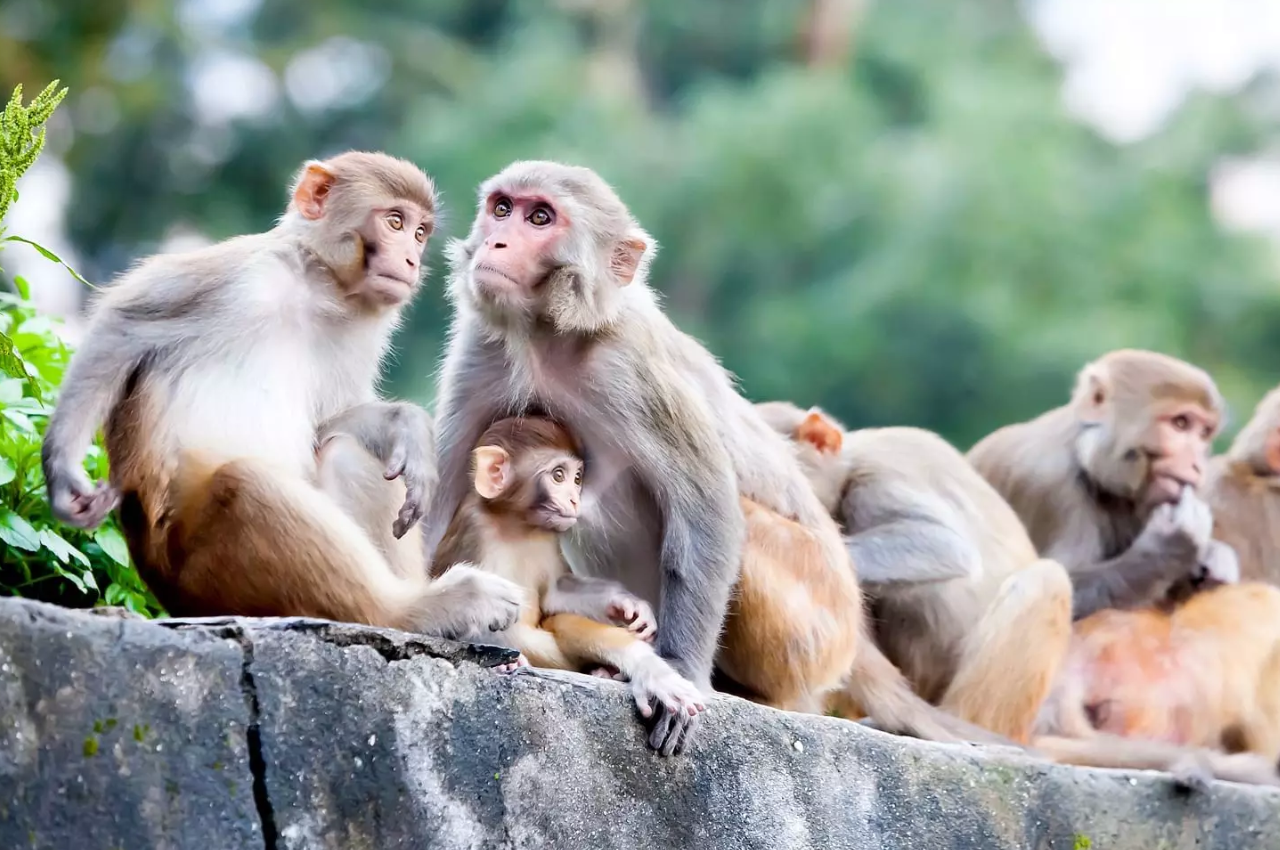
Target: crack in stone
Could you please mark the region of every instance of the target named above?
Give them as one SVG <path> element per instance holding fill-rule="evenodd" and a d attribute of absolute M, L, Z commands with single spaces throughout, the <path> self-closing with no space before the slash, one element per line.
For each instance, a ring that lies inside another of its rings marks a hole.
<path fill-rule="evenodd" d="M 254 657 L 254 646 L 251 638 L 244 630 L 236 629 L 234 635 L 223 634 L 238 641 L 242 647 L 243 655 L 241 678 L 241 688 L 249 715 L 249 722 L 246 732 L 254 801 L 261 825 L 264 846 L 264 850 L 277 850 L 279 839 L 278 829 L 266 782 L 266 765 L 262 747 L 260 723 L 261 711 L 257 688 L 252 669 Z"/>

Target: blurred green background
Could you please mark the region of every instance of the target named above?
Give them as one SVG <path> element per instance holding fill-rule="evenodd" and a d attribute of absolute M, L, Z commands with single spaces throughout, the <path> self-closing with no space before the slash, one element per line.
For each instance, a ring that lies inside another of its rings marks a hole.
<path fill-rule="evenodd" d="M 144 253 L 269 227 L 285 201 L 285 183 L 302 160 L 352 147 L 381 149 L 416 160 L 438 180 L 447 208 L 441 236 L 463 234 L 473 213 L 475 185 L 515 158 L 548 157 L 591 165 L 616 187 L 663 246 L 652 275 L 678 325 L 703 340 L 740 378 L 748 396 L 821 404 L 853 426 L 906 422 L 935 429 L 965 448 L 993 428 L 1063 402 L 1079 366 L 1109 348 L 1140 345 L 1185 357 L 1213 371 L 1228 396 L 1237 428 L 1264 390 L 1280 381 L 1280 83 L 1280 4 L 1263 0 L 1039 0 L 648 0 L 389 0 L 369 5 L 345 0 L 6 0 L 0 6 L 0 89 L 22 82 L 32 94 L 56 76 L 72 89 L 50 126 L 48 151 L 24 181 L 10 227 L 57 250 L 91 280 L 104 282 Z M 398 339 L 389 390 L 428 403 L 448 316 L 437 237 L 429 286 Z M 48 310 L 74 315 L 84 292 L 51 264 L 29 263 L 17 246 L 6 252 L 6 270 L 28 276 Z"/>

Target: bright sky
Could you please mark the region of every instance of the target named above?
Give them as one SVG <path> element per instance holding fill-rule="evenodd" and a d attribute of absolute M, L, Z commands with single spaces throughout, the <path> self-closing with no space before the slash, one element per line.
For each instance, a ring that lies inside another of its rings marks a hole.
<path fill-rule="evenodd" d="M 1023 0 L 1028 20 L 1048 52 L 1063 65 L 1063 107 L 1116 144 L 1132 143 L 1160 130 L 1191 92 L 1232 93 L 1266 70 L 1280 72 L 1280 0 Z M 179 0 L 178 20 L 191 37 L 210 46 L 193 65 L 186 81 L 202 123 L 212 132 L 232 119 L 267 115 L 284 96 L 305 112 L 355 103 L 384 83 L 390 64 L 380 48 L 338 36 L 295 56 L 281 79 L 255 57 L 226 48 L 222 36 L 256 11 L 262 0 Z M 1280 241 L 1280 152 L 1260 152 L 1256 157 L 1223 161 L 1213 174 L 1210 203 L 1224 226 L 1273 234 Z M 23 222 L 23 233 L 46 244 L 75 265 L 77 258 L 62 230 L 62 211 L 68 199 L 69 181 L 65 168 L 54 155 L 47 155 L 23 178 L 21 199 L 10 215 Z M 6 262 L 15 273 L 29 275 L 45 309 L 64 315 L 74 309 L 77 288 L 68 276 L 15 248 L 6 252 Z M 113 49 L 123 70 L 147 73 L 149 47 L 125 34 Z M 79 115 L 111 125 L 116 115 L 108 92 L 89 92 L 103 101 L 91 108 L 82 103 Z M 199 238 L 185 232 L 176 239 Z"/>

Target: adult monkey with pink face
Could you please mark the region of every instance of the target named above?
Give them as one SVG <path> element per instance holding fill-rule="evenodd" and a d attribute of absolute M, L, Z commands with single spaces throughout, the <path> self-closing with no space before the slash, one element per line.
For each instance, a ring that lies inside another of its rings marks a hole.
<path fill-rule="evenodd" d="M 1221 424 L 1223 402 L 1213 379 L 1202 370 L 1173 357 L 1142 350 L 1116 350 L 1105 355 L 1082 369 L 1071 401 L 1030 421 L 1000 428 L 969 450 L 969 460 L 1019 514 L 1041 556 L 1054 559 L 1067 568 L 1074 584 L 1074 615 L 1077 620 L 1103 608 L 1134 608 L 1178 599 L 1204 585 L 1237 581 L 1239 569 L 1233 548 L 1212 538 L 1212 512 L 1197 493 L 1213 439 Z"/>
<path fill-rule="evenodd" d="M 437 453 L 440 483 L 423 528 L 430 558 L 469 488 L 469 450 L 496 418 L 541 413 L 563 423 L 581 443 L 587 470 L 580 521 L 564 542 L 566 558 L 583 580 L 615 578 L 656 606 L 658 654 L 706 694 L 714 663 L 755 699 L 780 708 L 821 712 L 833 692 L 842 691 L 883 727 L 940 740 L 990 736 L 925 704 L 865 635 L 860 593 L 837 527 L 814 493 L 787 444 L 737 392 L 730 377 L 704 347 L 670 323 L 644 279 L 656 246 L 611 188 L 590 169 L 547 162 L 517 162 L 480 186 L 478 214 L 468 238 L 450 243 L 450 295 L 456 310 L 437 406 Z M 654 713 L 648 744 L 664 754 L 680 752 L 698 718 L 660 701 Z"/>

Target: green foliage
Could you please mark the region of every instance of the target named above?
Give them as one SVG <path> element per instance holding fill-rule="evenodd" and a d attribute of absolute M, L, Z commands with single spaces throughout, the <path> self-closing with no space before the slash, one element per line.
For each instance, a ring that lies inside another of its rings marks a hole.
<path fill-rule="evenodd" d="M 0 592 L 77 606 L 99 603 L 123 606 L 137 613 L 155 615 L 161 610 L 132 567 L 123 535 L 112 516 L 92 532 L 61 526 L 51 514 L 41 463 L 41 442 L 70 353 L 59 333 L 59 322 L 38 314 L 25 279 L 14 278 L 16 292 L 0 291 L 0 544 Z M 45 135 L 41 126 L 66 91 L 53 95 L 53 84 L 27 110 L 22 108 L 18 91 L 0 119 L 0 190 L 6 200 L 14 196 L 13 183 L 38 156 Z M 107 457 L 100 440 L 91 447 L 87 460 L 89 474 L 98 480 L 107 478 Z M 55 254 L 23 237 L 8 236 L 2 242 L 21 242 L 31 245 L 51 261 L 66 266 Z"/>
<path fill-rule="evenodd" d="M 43 149 L 45 138 L 44 125 L 67 93 L 66 87 L 58 91 L 59 80 L 54 80 L 27 106 L 22 105 L 22 85 L 17 85 L 8 104 L 0 115 L 0 222 L 4 218 L 10 204 L 16 197 L 16 182 L 35 161 Z"/>

